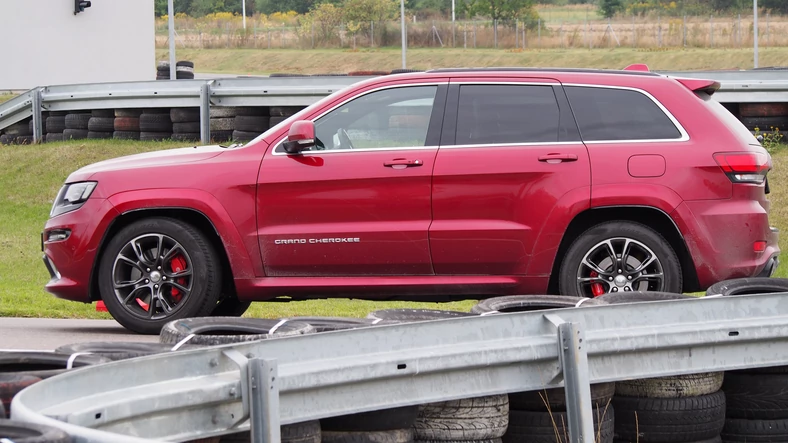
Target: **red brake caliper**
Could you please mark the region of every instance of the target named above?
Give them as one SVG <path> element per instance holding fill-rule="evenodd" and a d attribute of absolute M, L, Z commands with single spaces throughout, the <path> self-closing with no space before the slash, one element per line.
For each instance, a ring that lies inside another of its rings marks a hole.
<path fill-rule="evenodd" d="M 187 264 L 185 259 L 180 255 L 176 255 L 170 262 L 170 268 L 172 273 L 178 273 L 186 270 Z M 177 288 L 173 287 L 171 289 L 171 295 L 173 299 L 177 302 L 179 302 L 181 298 L 181 293 Z M 184 277 L 176 278 L 176 282 L 179 284 L 184 285 L 186 282 Z"/>
<path fill-rule="evenodd" d="M 592 294 L 593 292 L 594 297 L 598 297 L 604 294 L 605 292 L 603 285 L 600 283 L 592 283 L 591 286 Z M 598 272 L 593 271 L 590 273 L 590 277 L 594 278 L 599 276 Z"/>

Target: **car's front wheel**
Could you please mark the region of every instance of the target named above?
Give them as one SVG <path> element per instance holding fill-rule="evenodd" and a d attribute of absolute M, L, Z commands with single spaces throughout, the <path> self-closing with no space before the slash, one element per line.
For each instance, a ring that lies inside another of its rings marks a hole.
<path fill-rule="evenodd" d="M 222 289 L 221 268 L 216 252 L 206 237 L 196 228 L 177 219 L 157 217 L 140 220 L 121 229 L 109 242 L 103 253 L 99 266 L 98 284 L 101 296 L 110 314 L 127 329 L 143 334 L 158 334 L 165 323 L 175 319 L 210 315 L 216 305 Z"/>
<path fill-rule="evenodd" d="M 595 297 L 608 293 L 639 291 L 652 291 L 680 293 L 682 288 L 682 273 L 680 263 L 675 252 L 669 243 L 657 232 L 642 224 L 625 221 L 612 221 L 593 226 L 576 239 L 568 249 L 560 267 L 559 290 L 561 294 L 584 297 Z"/>

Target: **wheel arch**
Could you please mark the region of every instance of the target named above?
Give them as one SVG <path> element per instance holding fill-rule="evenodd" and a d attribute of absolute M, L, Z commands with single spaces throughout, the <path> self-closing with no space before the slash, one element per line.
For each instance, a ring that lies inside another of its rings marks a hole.
<path fill-rule="evenodd" d="M 599 223 L 617 220 L 641 223 L 657 231 L 666 239 L 677 255 L 682 269 L 683 285 L 682 292 L 695 292 L 700 287 L 694 262 L 683 237 L 675 221 L 663 210 L 649 206 L 612 206 L 591 208 L 576 215 L 569 224 L 563 236 L 553 263 L 548 286 L 548 293 L 558 294 L 558 282 L 561 263 L 572 242 L 586 230 Z"/>
<path fill-rule="evenodd" d="M 224 294 L 235 295 L 235 289 L 232 270 L 226 249 L 215 226 L 208 216 L 201 212 L 192 208 L 176 207 L 159 207 L 157 208 L 144 208 L 131 210 L 123 213 L 113 219 L 102 237 L 91 271 L 89 293 L 90 301 L 96 301 L 101 299 L 98 289 L 98 272 L 99 264 L 103 257 L 107 245 L 113 236 L 123 228 L 139 220 L 155 217 L 169 217 L 190 224 L 207 237 L 219 256 L 223 276 L 223 289 Z"/>

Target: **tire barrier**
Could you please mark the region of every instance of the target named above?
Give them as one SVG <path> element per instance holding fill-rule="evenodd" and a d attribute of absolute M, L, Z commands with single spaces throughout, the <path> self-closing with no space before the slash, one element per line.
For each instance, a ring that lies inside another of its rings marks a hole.
<path fill-rule="evenodd" d="M 259 340 L 280 336 L 301 335 L 314 332 L 314 328 L 305 322 L 282 320 L 235 318 L 236 317 L 197 317 L 174 320 L 165 324 L 160 333 L 160 343 L 175 344 L 186 344 L 211 346 L 215 345 Z"/>
<path fill-rule="evenodd" d="M 15 443 L 71 443 L 73 440 L 67 433 L 57 428 L 12 420 L 0 419 L 0 441 Z"/>

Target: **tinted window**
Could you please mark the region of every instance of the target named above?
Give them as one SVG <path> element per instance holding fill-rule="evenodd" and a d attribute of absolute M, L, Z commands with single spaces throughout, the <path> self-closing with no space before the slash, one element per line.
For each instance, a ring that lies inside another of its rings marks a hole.
<path fill-rule="evenodd" d="M 373 148 L 408 147 L 425 146 L 428 128 L 437 89 L 437 86 L 420 86 L 387 89 L 366 94 L 339 107 L 315 121 L 316 147 L 310 150 L 364 149 Z"/>
<path fill-rule="evenodd" d="M 456 137 L 456 145 L 475 144 L 491 144 L 557 142 L 559 129 L 559 109 L 552 86 L 500 85 L 467 85 L 460 88 Z"/>
<path fill-rule="evenodd" d="M 680 132 L 663 111 L 648 97 L 640 92 L 629 90 L 588 87 L 565 87 L 566 91 L 584 141 L 647 140 L 677 139 L 681 137 Z"/>

